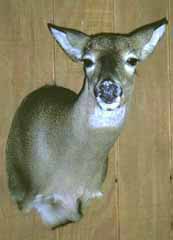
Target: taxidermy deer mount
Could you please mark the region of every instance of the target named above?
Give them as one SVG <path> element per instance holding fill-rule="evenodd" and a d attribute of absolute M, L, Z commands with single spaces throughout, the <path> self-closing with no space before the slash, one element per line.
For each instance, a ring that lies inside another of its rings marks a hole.
<path fill-rule="evenodd" d="M 165 31 L 167 22 L 165 18 L 154 23 L 147 25 L 127 34 L 103 33 L 90 36 L 79 31 L 47 24 L 52 35 L 63 50 L 74 61 L 83 63 L 84 71 L 84 84 L 79 94 L 65 88 L 57 86 L 44 86 L 30 93 L 22 102 L 14 116 L 7 141 L 6 152 L 8 184 L 11 195 L 21 211 L 26 212 L 35 209 L 39 214 L 44 223 L 53 228 L 71 222 L 79 221 L 83 214 L 85 209 L 90 203 L 92 199 L 102 196 L 101 187 L 106 175 L 107 165 L 107 156 L 110 149 L 119 135 L 124 125 L 127 115 L 134 86 L 134 80 L 137 63 L 143 61 L 152 53 Z"/>

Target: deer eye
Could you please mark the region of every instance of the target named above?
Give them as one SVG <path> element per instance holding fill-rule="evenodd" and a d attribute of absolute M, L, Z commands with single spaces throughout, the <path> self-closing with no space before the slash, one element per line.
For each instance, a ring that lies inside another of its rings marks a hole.
<path fill-rule="evenodd" d="M 92 60 L 88 59 L 85 59 L 83 60 L 85 67 L 92 67 L 94 63 Z"/>
<path fill-rule="evenodd" d="M 128 64 L 132 66 L 136 66 L 136 65 L 138 61 L 138 59 L 136 58 L 131 58 L 133 57 L 129 58 L 127 61 L 127 65 Z"/>

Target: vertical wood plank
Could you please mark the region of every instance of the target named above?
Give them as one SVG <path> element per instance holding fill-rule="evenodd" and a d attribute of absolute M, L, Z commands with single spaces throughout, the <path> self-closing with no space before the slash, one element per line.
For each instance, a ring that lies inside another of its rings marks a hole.
<path fill-rule="evenodd" d="M 112 149 L 110 154 L 108 175 L 104 187 L 105 191 L 105 195 L 102 200 L 94 201 L 84 217 L 80 222 L 70 225 L 64 227 L 59 230 L 61 240 L 79 240 L 83 239 L 87 240 L 96 239 L 117 240 L 117 228 L 118 224 L 117 217 L 117 208 L 115 200 L 117 189 L 115 186 L 114 179 L 116 178 L 115 169 L 115 149 Z M 55 14 L 54 18 L 55 20 L 55 24 L 62 26 L 81 30 L 89 34 L 107 31 L 113 31 L 113 1 L 98 0 L 76 1 L 67 1 L 69 0 L 61 1 L 55 0 L 55 6 L 54 10 Z M 77 91 L 81 88 L 83 80 L 83 73 L 80 65 L 73 62 L 65 56 L 61 49 L 55 46 L 55 75 L 56 83 L 58 84 Z"/>
<path fill-rule="evenodd" d="M 53 22 L 53 1 L 39 0 L 35 1 L 7 0 L 0 2 L 0 70 L 1 74 L 0 89 L 0 167 L 0 237 L 4 240 L 43 240 L 50 239 L 73 240 L 105 239 L 109 240 L 118 239 L 118 233 L 117 184 L 113 181 L 118 178 L 119 188 L 120 240 L 127 240 L 164 240 L 169 239 L 170 222 L 169 181 L 169 152 L 171 152 L 169 139 L 170 99 L 170 84 L 173 78 L 173 64 L 172 57 L 173 37 L 172 33 L 173 11 L 173 5 L 171 1 L 151 0 L 140 0 L 108 1 L 104 0 L 70 1 L 54 0 L 54 10 L 55 24 L 79 29 L 88 33 L 94 33 L 104 31 L 124 32 L 129 31 L 143 24 L 151 22 L 166 16 L 169 1 L 169 20 L 170 24 L 169 35 L 169 53 L 167 50 L 166 39 L 162 40 L 153 56 L 139 67 L 132 110 L 126 127 L 120 139 L 119 148 L 119 154 L 114 147 L 110 154 L 108 176 L 104 185 L 105 193 L 103 200 L 94 201 L 81 222 L 64 227 L 58 232 L 48 230 L 34 213 L 26 216 L 17 211 L 10 199 L 7 190 L 5 170 L 5 159 L 4 152 L 7 135 L 14 112 L 24 96 L 31 91 L 46 83 L 52 83 L 54 64 L 53 41 L 47 29 L 46 22 Z M 57 84 L 65 86 L 77 91 L 81 88 L 83 75 L 81 66 L 72 62 L 64 54 L 59 48 L 55 46 L 55 77 Z M 171 232 L 170 239 L 173 239 L 173 187 L 171 183 Z M 119 173 L 117 177 L 115 165 L 118 158 Z M 173 129 L 172 124 L 172 103 L 171 106 L 171 130 Z M 167 70 L 168 58 L 170 63 Z M 170 174 L 173 176 L 173 167 Z M 168 77 L 168 70 L 171 75 Z"/>
<path fill-rule="evenodd" d="M 127 125 L 120 139 L 119 154 L 119 197 L 120 207 L 119 211 L 120 221 L 120 239 L 125 240 L 147 240 L 145 239 L 158 240 L 169 239 L 169 214 L 170 198 L 169 171 L 169 108 L 170 100 L 169 85 L 167 69 L 167 44 L 166 37 L 160 43 L 153 56 L 144 63 L 139 66 L 136 82 L 136 86 L 132 110 L 129 116 Z M 128 0 L 122 1 L 118 0 L 118 31 L 128 31 L 132 30 L 136 27 L 155 21 L 167 15 L 168 5 L 166 1 L 151 0 L 153 1 L 145 0 L 138 1 L 134 0 Z"/>
<path fill-rule="evenodd" d="M 171 160 L 170 164 L 171 170 L 170 180 L 171 184 L 171 209 L 171 217 L 170 228 L 171 226 L 170 233 L 170 240 L 172 240 L 173 238 L 173 140 L 172 142 L 173 136 L 173 96 L 172 98 L 173 90 L 173 83 L 172 85 L 173 77 L 173 55 L 172 57 L 173 51 L 173 2 L 170 0 L 169 1 L 169 20 L 169 30 L 168 34 L 169 40 L 169 47 L 168 51 L 169 55 L 169 63 L 168 67 L 169 73 L 170 86 L 171 96 L 171 103 L 170 101 L 171 111 L 170 119 L 171 127 L 171 134 L 170 132 L 171 138 L 171 152 L 170 150 Z"/>
<path fill-rule="evenodd" d="M 47 229 L 38 219 L 33 213 L 26 216 L 19 212 L 16 207 L 12 202 L 7 190 L 7 184 L 5 164 L 5 145 L 11 121 L 17 107 L 23 98 L 27 94 L 42 85 L 53 82 L 52 78 L 53 78 L 52 68 L 53 64 L 53 42 L 49 34 L 46 23 L 52 21 L 53 13 L 53 6 L 51 1 L 42 0 L 34 1 L 9 0 L 5 1 L 0 1 L 0 26 L 1 30 L 0 35 L 0 70 L 1 74 L 0 87 L 0 167 L 0 239 L 7 240 L 33 240 L 46 239 L 55 240 L 55 233 Z"/>

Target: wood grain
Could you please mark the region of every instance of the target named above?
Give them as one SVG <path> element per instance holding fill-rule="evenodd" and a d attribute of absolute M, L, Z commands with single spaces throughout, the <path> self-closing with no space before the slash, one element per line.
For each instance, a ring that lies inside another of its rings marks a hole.
<path fill-rule="evenodd" d="M 173 88 L 173 35 L 172 31 L 173 15 L 173 4 L 171 0 L 164 1 L 160 0 L 87 0 L 83 1 L 55 0 L 32 0 L 28 1 L 16 0 L 0 0 L 0 70 L 1 74 L 0 87 L 0 224 L 0 239 L 7 240 L 111 240 L 173 240 L 173 165 L 172 152 L 173 145 L 171 140 L 173 132 L 173 100 L 172 96 Z M 47 28 L 47 22 L 53 22 L 58 25 L 66 27 L 75 28 L 90 34 L 98 32 L 127 32 L 142 25 L 159 19 L 165 16 L 169 17 L 169 30 L 166 37 L 160 43 L 153 56 L 139 67 L 136 79 L 136 87 L 131 112 L 125 128 L 118 142 L 109 154 L 109 164 L 108 175 L 104 187 L 105 194 L 103 199 L 94 201 L 81 222 L 67 226 L 55 231 L 48 230 L 41 222 L 38 216 L 34 213 L 27 215 L 20 213 L 12 202 L 8 194 L 5 167 L 5 144 L 12 118 L 17 107 L 26 94 L 47 83 L 51 84 L 55 82 L 59 85 L 65 86 L 78 92 L 83 84 L 83 74 L 81 65 L 72 62 L 56 44 L 50 35 Z"/>
<path fill-rule="evenodd" d="M 1 94 L 0 105 L 0 161 L 1 168 L 0 173 L 0 239 L 7 240 L 31 240 L 46 239 L 55 240 L 55 233 L 47 229 L 41 224 L 36 216 L 32 214 L 25 216 L 19 212 L 14 204 L 12 203 L 8 193 L 5 170 L 5 145 L 11 121 L 17 107 L 23 98 L 27 94 L 45 83 L 51 83 L 53 76 L 53 44 L 52 40 L 49 36 L 49 32 L 47 29 L 46 23 L 52 20 L 53 5 L 49 2 L 45 0 L 32 1 L 9 0 L 5 1 L 0 1 L 0 26 L 1 30 L 0 35 L 0 70 L 1 74 L 0 87 Z"/>
<path fill-rule="evenodd" d="M 145 240 L 145 239 L 158 240 L 169 239 L 169 209 L 170 203 L 169 164 L 169 112 L 170 96 L 167 65 L 168 56 L 167 55 L 167 39 L 165 37 L 151 58 L 139 66 L 136 82 L 135 94 L 131 113 L 128 121 L 127 126 L 120 139 L 119 154 L 119 197 L 120 207 L 119 211 L 120 219 L 120 239 L 127 240 L 132 240 L 136 239 Z M 167 2 L 154 0 L 150 1 L 146 0 L 136 1 L 133 0 L 123 1 L 118 0 L 118 15 L 119 31 L 129 31 L 135 27 L 155 21 L 167 15 L 168 6 Z"/>
<path fill-rule="evenodd" d="M 171 169 L 170 180 L 171 185 L 170 187 L 171 193 L 170 198 L 171 196 L 170 212 L 171 216 L 170 223 L 170 240 L 172 240 L 173 238 L 173 140 L 172 142 L 173 136 L 173 95 L 172 97 L 173 91 L 173 83 L 172 85 L 173 79 L 173 55 L 172 57 L 173 51 L 173 24 L 172 26 L 173 20 L 173 5 L 172 1 L 169 0 L 169 9 L 168 13 L 169 19 L 168 19 L 170 24 L 169 26 L 168 37 L 168 41 L 169 47 L 168 52 L 169 56 L 168 69 L 169 73 L 170 89 L 170 104 L 171 108 L 170 121 L 170 131 L 171 129 L 170 136 L 171 137 L 170 142 L 171 146 L 170 151 L 170 171 Z"/>

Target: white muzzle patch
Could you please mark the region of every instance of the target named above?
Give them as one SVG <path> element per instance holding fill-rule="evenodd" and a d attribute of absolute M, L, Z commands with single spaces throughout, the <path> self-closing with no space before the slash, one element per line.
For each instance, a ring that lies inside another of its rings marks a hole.
<path fill-rule="evenodd" d="M 109 104 L 104 102 L 100 96 L 97 96 L 96 99 L 97 103 L 102 110 L 108 111 L 112 111 L 119 107 L 121 103 L 121 97 L 117 97 L 115 101 L 114 102 Z"/>

